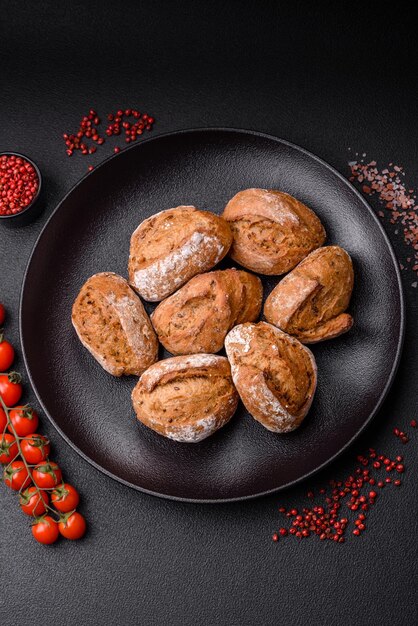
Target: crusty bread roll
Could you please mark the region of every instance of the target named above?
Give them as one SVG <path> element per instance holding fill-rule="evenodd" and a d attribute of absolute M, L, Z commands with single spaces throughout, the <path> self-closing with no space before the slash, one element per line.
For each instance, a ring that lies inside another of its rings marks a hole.
<path fill-rule="evenodd" d="M 106 272 L 96 274 L 89 278 L 82 287 L 73 305 L 72 312 L 72 323 L 81 342 L 105 370 L 114 376 L 129 375 L 139 375 L 148 367 L 157 360 L 158 342 L 148 316 L 140 300 L 122 277 L 113 273 Z"/>
<path fill-rule="evenodd" d="M 226 357 L 203 354 L 169 358 L 153 365 L 143 373 L 132 393 L 132 399 L 137 418 L 145 425 L 158 433 L 176 441 L 192 443 L 201 441 L 223 426 L 230 420 L 236 409 L 238 401 L 238 395 L 232 382 L 230 366 Z"/>
<path fill-rule="evenodd" d="M 354 276 L 351 258 L 345 250 L 338 246 L 327 246 L 314 251 L 307 257 L 290 273 L 279 282 L 265 302 L 264 313 L 267 320 L 284 331 L 296 337 L 303 343 L 313 343 L 336 337 L 352 328 L 353 318 L 344 311 L 348 308 L 353 287 Z"/>
<path fill-rule="evenodd" d="M 195 276 L 178 291 L 159 304 L 150 318 L 162 345 L 174 355 L 198 353 L 215 353 L 222 349 L 226 334 L 234 325 L 247 321 L 254 321 L 259 316 L 262 299 L 262 285 L 259 278 L 247 272 L 233 269 L 215 271 Z"/>
<path fill-rule="evenodd" d="M 206 211 L 201 211 L 192 206 L 181 206 L 163 211 L 143 221 L 134 232 L 131 238 L 129 265 L 129 283 L 147 301 L 159 301 L 168 296 L 195 275 L 210 270 L 227 254 L 232 242 L 232 234 L 228 224 L 220 217 Z"/>
<path fill-rule="evenodd" d="M 268 430 L 279 433 L 289 432 L 298 427 L 310 408 L 316 388 L 317 370 L 313 354 L 297 340 L 271 325 L 263 322 L 257 324 L 247 323 L 236 326 L 228 334 L 225 341 L 226 352 L 231 365 L 233 381 L 243 402 L 250 414 Z"/>
<path fill-rule="evenodd" d="M 267 275 L 278 275 L 288 272 L 313 250 L 322 245 L 326 237 L 325 231 L 318 217 L 313 211 L 290 195 L 281 191 L 252 188 L 238 192 L 227 204 L 222 217 L 230 224 L 233 234 L 233 240 L 230 255 L 234 260 L 252 271 Z"/>

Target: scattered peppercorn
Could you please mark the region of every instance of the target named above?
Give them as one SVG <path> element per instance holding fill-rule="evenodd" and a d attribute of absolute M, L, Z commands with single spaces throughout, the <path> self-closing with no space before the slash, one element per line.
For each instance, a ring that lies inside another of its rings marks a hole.
<path fill-rule="evenodd" d="M 97 147 L 101 145 L 105 142 L 105 136 L 109 137 L 121 135 L 121 125 L 125 132 L 126 136 L 125 143 L 136 141 L 139 136 L 143 134 L 145 130 L 151 131 L 155 120 L 153 117 L 145 113 L 141 113 L 137 110 L 128 108 L 124 112 L 121 108 L 116 114 L 110 113 L 105 117 L 109 123 L 104 131 L 104 136 L 100 136 L 98 127 L 100 126 L 101 120 L 94 109 L 91 109 L 88 114 L 82 117 L 78 131 L 75 133 L 63 133 L 63 138 L 65 142 L 67 155 L 71 157 L 75 150 L 80 151 L 83 155 L 96 153 Z M 98 146 L 92 145 L 88 146 L 87 143 L 83 142 L 83 138 L 92 139 Z M 135 118 L 134 123 L 126 119 L 131 117 Z M 114 148 L 115 153 L 120 152 L 120 148 Z"/>
<path fill-rule="evenodd" d="M 319 496 L 325 496 L 325 506 L 312 501 L 315 496 L 312 490 L 307 491 L 307 498 L 313 503 L 300 509 L 292 508 L 288 510 L 283 506 L 278 507 L 278 511 L 285 517 L 289 519 L 290 528 L 280 527 L 278 531 L 273 534 L 273 541 L 277 541 L 281 537 L 292 535 L 300 539 L 308 538 L 312 535 L 317 535 L 322 542 L 327 539 L 340 543 L 344 543 L 344 536 L 350 524 L 348 517 L 341 517 L 341 507 L 345 498 L 347 507 L 351 512 L 359 511 L 354 521 L 353 536 L 360 536 L 366 529 L 366 512 L 375 505 L 378 498 L 378 492 L 366 488 L 376 484 L 379 489 L 383 489 L 387 485 L 394 484 L 397 488 L 402 484 L 400 479 L 393 480 L 388 476 L 383 480 L 378 480 L 370 474 L 376 470 L 396 471 L 401 474 L 405 472 L 404 457 L 400 454 L 393 459 L 378 453 L 371 447 L 366 455 L 357 455 L 356 459 L 359 464 L 345 480 L 330 480 L 328 490 L 323 487 L 319 489 Z M 404 437 L 409 440 L 402 430 L 395 428 L 393 433 L 402 441 Z M 373 470 L 365 466 L 369 464 L 369 459 L 378 459 L 372 463 Z"/>
<path fill-rule="evenodd" d="M 401 430 L 397 428 L 394 428 L 393 432 L 395 436 L 399 437 L 402 443 L 405 444 L 409 442 L 409 438 L 404 431 Z M 417 243 L 417 247 L 418 249 L 418 245 Z"/>

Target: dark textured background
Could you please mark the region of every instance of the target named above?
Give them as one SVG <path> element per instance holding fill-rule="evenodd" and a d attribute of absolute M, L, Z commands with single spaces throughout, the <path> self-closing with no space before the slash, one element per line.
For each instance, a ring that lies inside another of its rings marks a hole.
<path fill-rule="evenodd" d="M 8 337 L 18 346 L 18 300 L 24 269 L 37 234 L 59 199 L 85 172 L 89 163 L 97 163 L 111 151 L 108 143 L 93 158 L 65 155 L 61 132 L 75 129 L 81 115 L 93 105 L 102 115 L 111 110 L 136 104 L 157 117 L 155 133 L 197 126 L 232 126 L 258 129 L 299 143 L 347 174 L 348 146 L 384 163 L 393 160 L 405 166 L 411 184 L 417 186 L 418 145 L 415 132 L 418 116 L 416 34 L 400 4 L 388 12 L 374 3 L 358 9 L 351 3 L 321 3 L 321 9 L 299 3 L 106 2 L 22 3 L 0 0 L 0 150 L 19 150 L 35 159 L 45 176 L 46 212 L 34 225 L 14 231 L 0 229 L 0 298 L 9 309 Z M 371 444 L 390 454 L 404 453 L 408 469 L 402 489 L 386 489 L 369 517 L 368 530 L 360 539 L 350 538 L 344 546 L 312 539 L 299 543 L 291 538 L 272 545 L 271 532 L 278 527 L 277 505 L 303 504 L 307 484 L 265 499 L 230 505 L 190 505 L 160 500 L 130 490 L 97 472 L 71 450 L 44 419 L 43 430 L 53 439 L 55 455 L 69 480 L 79 487 L 90 530 L 84 541 L 74 544 L 64 541 L 49 549 L 35 544 L 11 493 L 0 487 L 0 621 L 3 626 L 22 626 L 36 622 L 68 624 L 164 624 L 293 625 L 312 624 L 409 625 L 417 622 L 417 431 L 408 446 L 401 446 L 391 432 L 395 425 L 406 425 L 417 412 L 417 289 L 412 288 L 413 273 L 403 274 L 407 307 L 407 332 L 403 359 L 393 388 L 382 410 L 358 444 L 312 482 L 314 489 L 332 476 L 344 476 L 351 472 L 355 451 Z M 408 254 L 391 226 L 388 230 L 400 259 Z"/>

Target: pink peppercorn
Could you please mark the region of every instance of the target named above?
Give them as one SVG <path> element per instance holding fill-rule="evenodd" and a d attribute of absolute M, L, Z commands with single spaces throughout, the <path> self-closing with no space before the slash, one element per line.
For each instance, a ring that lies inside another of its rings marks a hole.
<path fill-rule="evenodd" d="M 0 215 L 4 216 L 17 214 L 30 205 L 38 192 L 39 186 L 39 178 L 34 166 L 25 159 L 17 155 L 10 154 L 0 155 Z"/>

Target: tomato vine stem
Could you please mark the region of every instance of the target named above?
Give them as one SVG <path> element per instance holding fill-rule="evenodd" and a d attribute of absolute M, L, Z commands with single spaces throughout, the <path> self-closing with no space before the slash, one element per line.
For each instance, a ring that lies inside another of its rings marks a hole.
<path fill-rule="evenodd" d="M 46 488 L 42 488 L 37 485 L 33 478 L 31 468 L 36 466 L 28 464 L 22 453 L 22 449 L 20 443 L 21 439 L 30 439 L 30 436 L 24 437 L 20 437 L 18 436 L 11 420 L 9 414 L 13 407 L 8 407 L 5 403 L 1 395 L 0 396 L 0 402 L 6 416 L 7 423 L 2 435 L 4 435 L 8 426 L 16 440 L 18 452 L 13 459 L 6 467 L 6 469 L 20 456 L 33 485 L 35 487 L 38 497 L 33 510 L 34 511 L 39 502 L 42 501 L 46 509 L 50 511 L 57 519 L 57 521 L 60 521 L 61 517 L 59 513 L 45 502 L 41 493 L 43 491 L 52 491 L 56 487 Z M 23 484 L 18 493 L 20 494 L 24 486 Z"/>

